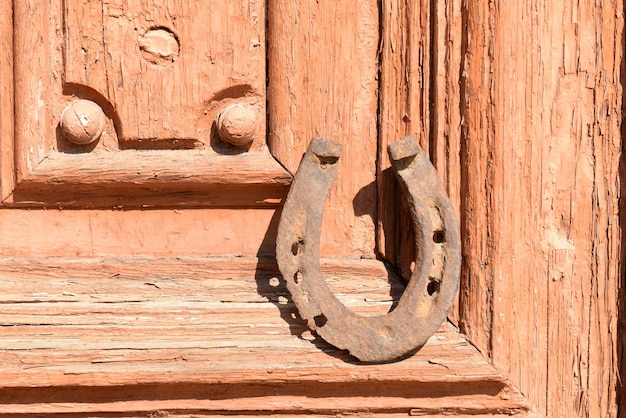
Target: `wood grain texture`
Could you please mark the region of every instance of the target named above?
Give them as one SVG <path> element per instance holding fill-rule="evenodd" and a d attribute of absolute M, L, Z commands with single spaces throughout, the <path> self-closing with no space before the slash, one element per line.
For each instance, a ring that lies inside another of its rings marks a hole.
<path fill-rule="evenodd" d="M 117 127 L 119 141 L 138 140 L 153 142 L 175 139 L 205 141 L 199 134 L 206 109 L 226 96 L 253 103 L 258 110 L 259 132 L 265 134 L 265 3 L 257 0 L 244 0 L 233 3 L 169 1 L 88 1 L 66 0 L 64 4 L 64 84 L 80 85 L 94 90 L 113 106 L 119 123 Z"/>
<path fill-rule="evenodd" d="M 462 5 L 460 0 L 439 0 L 434 3 L 432 30 L 432 42 L 433 50 L 431 84 L 431 100 L 432 104 L 430 134 L 431 158 L 440 176 L 459 221 L 461 217 L 461 139 L 460 86 L 463 30 Z M 459 324 L 459 298 L 458 294 L 449 314 L 449 318 L 452 323 Z"/>
<path fill-rule="evenodd" d="M 324 137 L 344 144 L 340 160 L 337 178 L 326 205 L 322 230 L 322 255 L 373 257 L 375 247 L 377 128 L 377 89 L 378 11 L 377 2 L 370 0 L 358 2 L 342 0 L 329 3 L 269 0 L 268 5 L 268 59 L 271 64 L 268 68 L 269 127 L 269 143 L 272 153 L 291 173 L 295 173 L 303 154 L 312 138 Z"/>
<path fill-rule="evenodd" d="M 14 88 L 13 65 L 13 15 L 12 0 L 5 0 L 0 3 L 0 49 L 0 88 L 0 200 L 4 200 L 13 189 L 15 184 L 14 137 Z"/>
<path fill-rule="evenodd" d="M 626 396 L 616 399 L 624 375 L 624 308 L 618 313 L 619 268 L 624 268 L 619 199 L 623 196 L 623 131 L 624 36 L 622 3 L 525 0 L 509 5 L 491 1 L 434 0 L 429 2 L 268 2 L 269 134 L 271 153 L 292 173 L 312 136 L 325 136 L 344 143 L 340 172 L 326 209 L 322 254 L 355 259 L 375 256 L 375 241 L 381 254 L 406 272 L 414 250 L 404 242 L 412 234 L 403 225 L 403 210 L 387 165 L 386 145 L 408 134 L 417 134 L 433 160 L 461 216 L 464 262 L 457 324 L 468 340 L 446 324 L 423 350 L 406 361 L 382 366 L 354 364 L 305 330 L 272 267 L 246 257 L 273 256 L 278 213 L 270 209 L 243 209 L 250 206 L 280 207 L 290 176 L 271 159 L 262 141 L 245 154 L 215 146 L 211 122 L 221 107 L 242 97 L 253 101 L 262 97 L 263 76 L 258 90 L 235 76 L 234 87 L 208 104 L 193 130 L 208 141 L 175 137 L 172 114 L 160 121 L 159 103 L 151 100 L 145 122 L 163 137 L 116 143 L 120 125 L 112 105 L 104 110 L 110 119 L 103 139 L 93 147 L 72 148 L 55 136 L 58 116 L 68 102 L 80 96 L 104 103 L 111 99 L 109 85 L 88 89 L 88 67 L 75 68 L 78 81 L 64 83 L 64 33 L 62 1 L 45 4 L 22 0 L 0 3 L 0 61 L 8 65 L 0 68 L 0 192 L 14 208 L 0 209 L 0 271 L 2 318 L 0 345 L 0 411 L 23 416 L 148 416 L 167 412 L 172 416 L 251 415 L 263 410 L 272 415 L 488 416 L 613 417 L 625 415 Z M 327 264 L 328 284 L 348 306 L 364 314 L 384 314 L 402 289 L 377 262 L 340 260 Z M 83 47 L 91 69 L 101 72 L 100 44 L 70 32 L 71 44 Z M 113 207 L 132 210 L 26 210 L 26 206 Z M 83 1 L 89 24 L 103 27 L 102 12 Z M 249 34 L 229 32 L 241 47 Z M 170 209 L 178 205 L 221 209 Z M 172 86 L 154 86 L 160 97 Z M 254 9 L 263 13 L 262 3 L 246 2 Z M 170 148 L 201 148 L 204 154 Z M 156 7 L 155 23 L 165 15 Z"/>
<path fill-rule="evenodd" d="M 9 15 L 2 22 L 3 59 L 10 62 L 3 68 L 0 86 L 2 133 L 0 168 L 2 201 L 6 204 L 34 207 L 50 206 L 81 207 L 223 206 L 240 207 L 277 205 L 285 195 L 289 174 L 272 159 L 266 146 L 265 87 L 265 8 L 262 2 L 245 0 L 233 5 L 202 7 L 181 2 L 114 2 L 55 1 L 45 5 L 24 1 L 6 4 L 1 11 Z M 58 122 L 67 105 L 79 98 L 91 100 L 102 107 L 107 120 L 101 140 L 89 145 L 75 145 L 63 137 Z M 221 142 L 213 122 L 221 109 L 235 102 L 245 103 L 255 110 L 258 117 L 253 143 L 240 148 Z M 180 153 L 149 155 L 151 150 L 185 150 L 201 149 L 202 153 Z M 176 57 L 170 58 L 165 52 L 176 49 Z M 232 191 L 224 191 L 225 184 L 232 184 Z"/>
<path fill-rule="evenodd" d="M 30 173 L 47 154 L 50 148 L 51 128 L 51 78 L 52 68 L 49 60 L 50 36 L 51 27 L 41 22 L 50 22 L 50 8 L 48 4 L 23 0 L 13 1 L 13 28 L 20 28 L 13 33 L 14 45 L 21 46 L 14 49 L 14 63 L 19 63 L 19 68 L 28 69 L 23 71 L 14 70 L 15 106 L 13 110 L 15 123 L 15 176 L 17 183 Z"/>
<path fill-rule="evenodd" d="M 430 154 L 430 115 L 431 40 L 429 27 L 431 14 L 429 2 L 403 1 L 390 0 L 381 2 L 381 33 L 379 113 L 379 139 L 377 173 L 378 201 L 378 230 L 377 241 L 379 254 L 399 268 L 404 278 L 409 279 L 411 275 L 411 263 L 415 258 L 415 249 L 414 236 L 409 213 L 409 208 L 401 194 L 400 186 L 391 167 L 387 149 L 388 145 L 401 139 L 408 135 L 415 135 L 425 153 Z"/>
<path fill-rule="evenodd" d="M 379 254 L 399 268 L 405 278 L 409 278 L 415 251 L 412 228 L 408 208 L 404 202 L 389 163 L 387 146 L 407 135 L 419 137 L 420 145 L 430 156 L 440 175 L 458 216 L 460 215 L 460 135 L 459 88 L 462 30 L 460 1 L 441 1 L 436 2 L 394 1 L 381 2 L 381 26 L 379 114 L 379 146 L 377 180 L 378 190 L 378 229 L 377 242 Z M 451 311 L 451 318 L 458 323 L 458 302 Z"/>
<path fill-rule="evenodd" d="M 620 231 L 618 207 L 620 180 L 623 49 L 623 3 L 565 2 L 547 4 L 530 0 L 503 7 L 488 1 L 464 5 L 463 14 L 465 27 L 462 87 L 463 148 L 462 152 L 464 249 L 464 274 L 461 295 L 461 327 L 468 337 L 516 385 L 540 411 L 550 417 L 575 417 L 618 416 L 616 403 L 617 379 L 617 295 L 619 271 Z"/>
<path fill-rule="evenodd" d="M 0 275 L 4 289 L 1 299 L 3 310 L 0 344 L 0 371 L 4 379 L 0 405 L 3 413 L 23 416 L 71 411 L 76 416 L 112 413 L 136 414 L 170 410 L 174 413 L 255 414 L 262 411 L 278 413 L 319 414 L 353 413 L 422 415 L 490 413 L 508 415 L 532 411 L 522 396 L 450 325 L 444 325 L 418 354 L 400 363 L 363 365 L 350 362 L 346 355 L 314 337 L 299 318 L 273 261 L 253 258 L 228 259 L 79 259 L 6 260 L 0 263 Z M 326 277 L 343 303 L 361 313 L 376 313 L 388 308 L 395 297 L 389 294 L 390 278 L 381 263 L 370 261 L 352 262 L 329 260 L 323 262 Z"/>
<path fill-rule="evenodd" d="M 275 240 L 278 217 L 273 209 L 169 209 L 101 210 L 57 210 L 1 209 L 0 214 L 0 255 L 9 261 L 14 257 L 111 257 L 130 256 L 145 257 L 262 256 L 272 256 L 275 252 Z"/>
<path fill-rule="evenodd" d="M 461 81 L 462 146 L 461 155 L 462 170 L 461 185 L 463 196 L 460 219 L 463 239 L 463 260 L 461 272 L 460 301 L 460 323 L 461 329 L 478 349 L 488 357 L 491 353 L 492 296 L 493 292 L 495 248 L 498 230 L 493 226 L 494 220 L 492 215 L 497 199 L 492 196 L 494 192 L 493 173 L 488 169 L 492 160 L 491 154 L 494 147 L 494 125 L 491 102 L 493 102 L 491 81 L 493 71 L 490 47 L 494 41 L 490 24 L 493 20 L 493 5 L 485 1 L 474 4 L 470 7 L 465 4 L 462 10 L 463 18 L 462 25 L 467 28 L 463 35 L 463 71 Z"/>
<path fill-rule="evenodd" d="M 179 151 L 117 151 L 76 154 L 51 152 L 37 168 L 17 186 L 12 195 L 3 204 L 13 206 L 55 206 L 84 208 L 191 207 L 220 206 L 225 207 L 258 207 L 279 205 L 286 197 L 291 177 L 267 152 L 255 152 L 232 155 L 221 155 L 198 150 Z"/>

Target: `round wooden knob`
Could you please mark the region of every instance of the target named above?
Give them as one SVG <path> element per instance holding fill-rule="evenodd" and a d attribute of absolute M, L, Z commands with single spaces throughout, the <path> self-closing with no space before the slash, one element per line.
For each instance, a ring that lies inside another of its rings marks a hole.
<path fill-rule="evenodd" d="M 254 140 L 257 126 L 257 114 L 255 110 L 252 106 L 241 104 L 234 104 L 225 108 L 218 114 L 216 122 L 217 132 L 222 140 L 233 145 L 241 147 L 248 145 Z"/>
<path fill-rule="evenodd" d="M 63 135 L 70 141 L 76 144 L 83 145 L 91 143 L 99 139 L 105 127 L 106 116 L 100 106 L 94 102 L 82 99 L 70 103 L 63 111 L 61 115 L 60 125 Z"/>

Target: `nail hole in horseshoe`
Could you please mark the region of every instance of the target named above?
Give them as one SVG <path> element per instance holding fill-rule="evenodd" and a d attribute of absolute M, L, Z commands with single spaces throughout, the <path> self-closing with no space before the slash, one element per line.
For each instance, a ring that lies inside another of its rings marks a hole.
<path fill-rule="evenodd" d="M 300 239 L 299 240 L 293 243 L 291 249 L 292 254 L 295 256 L 297 256 L 300 252 L 301 247 L 304 245 L 304 240 Z"/>
<path fill-rule="evenodd" d="M 303 277 L 303 274 L 299 271 L 297 271 L 294 275 L 294 280 L 296 284 L 299 284 Z"/>
<path fill-rule="evenodd" d="M 337 162 L 339 158 L 338 156 L 324 156 L 316 155 L 319 161 L 321 169 L 326 169 Z"/>
<path fill-rule="evenodd" d="M 316 327 L 320 328 L 324 326 L 327 322 L 327 319 L 325 315 L 323 314 L 321 314 L 314 317 L 314 320 Z"/>
<path fill-rule="evenodd" d="M 437 243 L 438 244 L 445 242 L 445 235 L 444 231 L 435 231 L 433 234 L 433 242 Z"/>
<path fill-rule="evenodd" d="M 440 288 L 440 283 L 438 280 L 434 279 L 431 278 L 431 280 L 427 286 L 427 291 L 430 296 L 433 296 L 434 294 L 439 292 Z"/>

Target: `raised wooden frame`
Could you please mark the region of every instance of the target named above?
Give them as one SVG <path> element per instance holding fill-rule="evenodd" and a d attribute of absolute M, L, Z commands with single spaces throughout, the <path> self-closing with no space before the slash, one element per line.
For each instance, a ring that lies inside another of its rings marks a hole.
<path fill-rule="evenodd" d="M 207 96 L 206 109 L 197 129 L 205 133 L 203 148 L 183 150 L 159 150 L 163 145 L 157 144 L 154 150 L 113 149 L 121 147 L 119 117 L 107 99 L 90 87 L 65 81 L 63 58 L 70 42 L 65 38 L 64 1 L 37 4 L 20 0 L 5 1 L 2 8 L 4 64 L 1 83 L 3 112 L 1 190 L 2 205 L 14 207 L 75 207 L 79 208 L 108 207 L 125 208 L 163 206 L 176 207 L 230 206 L 259 207 L 279 205 L 286 194 L 291 175 L 272 158 L 265 144 L 265 118 L 261 118 L 257 138 L 248 150 L 224 146 L 216 148 L 216 133 L 213 124 L 219 109 L 237 100 L 260 102 L 265 109 L 265 70 L 257 70 L 246 88 L 230 87 L 217 93 L 210 101 Z M 59 117 L 66 104 L 77 98 L 91 99 L 101 105 L 109 118 L 104 136 L 97 146 L 67 146 L 58 129 Z M 264 67 L 263 30 L 259 30 L 259 46 L 250 53 L 259 55 L 260 66 Z M 263 7 L 258 7 L 255 24 L 264 26 Z M 172 139 L 173 147 L 185 141 Z M 42 71 L 28 71 L 37 67 Z M 107 140 L 112 149 L 107 149 Z"/>
<path fill-rule="evenodd" d="M 52 416 L 69 413 L 74 417 L 121 415 L 131 417 L 159 416 L 276 415 L 349 415 L 419 416 L 438 414 L 468 415 L 481 414 L 533 416 L 532 408 L 519 393 L 452 325 L 445 323 L 420 352 L 403 362 L 364 365 L 312 335 L 297 313 L 273 260 L 241 258 L 237 259 L 172 259 L 13 260 L 0 262 L 0 279 L 4 285 L 0 300 L 3 310 L 0 344 L 0 373 L 3 387 L 0 391 L 0 416 Z M 380 262 L 366 260 L 349 262 L 329 259 L 321 262 L 327 281 L 345 305 L 362 314 L 384 314 L 401 289 L 397 281 L 390 296 L 388 288 L 389 273 Z"/>

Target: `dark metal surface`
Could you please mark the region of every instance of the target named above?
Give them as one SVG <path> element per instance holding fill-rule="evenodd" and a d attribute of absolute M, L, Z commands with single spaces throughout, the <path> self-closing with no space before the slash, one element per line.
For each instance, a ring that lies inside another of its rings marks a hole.
<path fill-rule="evenodd" d="M 380 316 L 363 316 L 355 314 L 345 307 L 329 289 L 321 272 L 319 260 L 321 224 L 324 204 L 335 177 L 342 146 L 336 142 L 317 138 L 312 140 L 295 176 L 281 216 L 277 240 L 277 258 L 280 270 L 300 314 L 307 322 L 309 327 L 331 344 L 350 353 L 363 362 L 385 362 L 399 359 L 418 350 L 444 321 L 452 304 L 458 285 L 461 256 L 459 230 L 452 208 L 434 168 L 413 137 L 407 137 L 389 146 L 389 153 L 404 194 L 410 205 L 416 243 L 415 268 L 410 281 L 395 308 L 390 313 Z"/>

